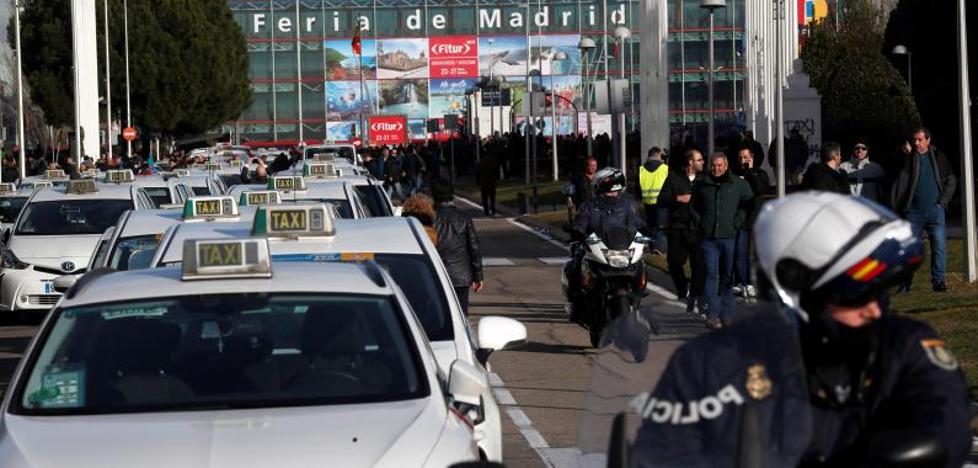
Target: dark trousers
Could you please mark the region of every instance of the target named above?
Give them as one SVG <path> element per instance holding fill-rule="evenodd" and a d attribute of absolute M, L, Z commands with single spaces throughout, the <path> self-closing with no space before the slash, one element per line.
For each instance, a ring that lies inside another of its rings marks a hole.
<path fill-rule="evenodd" d="M 688 295 L 699 296 L 703 295 L 703 290 L 705 273 L 699 234 L 695 230 L 669 228 L 667 232 L 669 249 L 666 256 L 669 272 L 679 297 L 684 298 Z M 688 260 L 691 267 L 691 278 L 687 278 L 684 267 Z"/>
<path fill-rule="evenodd" d="M 468 317 L 469 293 L 469 286 L 462 287 L 454 287 L 455 292 L 461 308 L 464 314 Z"/>
<path fill-rule="evenodd" d="M 907 212 L 904 217 L 911 223 L 914 234 L 921 240 L 923 237 L 925 231 L 930 242 L 931 263 L 930 267 L 931 281 L 934 286 L 945 282 L 946 260 L 946 238 L 945 209 L 939 205 L 935 205 L 925 212 Z M 909 287 L 909 282 L 905 285 Z"/>
<path fill-rule="evenodd" d="M 664 207 L 660 207 L 656 204 L 645 204 L 644 207 L 646 217 L 646 221 L 650 231 L 653 242 L 651 248 L 663 252 L 667 251 L 668 243 L 665 226 L 667 222 L 668 210 Z"/>
<path fill-rule="evenodd" d="M 735 284 L 741 285 L 745 286 L 751 284 L 750 271 L 750 231 L 746 229 L 737 230 L 734 258 L 735 279 Z"/>
<path fill-rule="evenodd" d="M 495 186 L 487 187 L 481 187 L 482 206 L 485 214 L 488 215 L 492 215 L 496 214 L 496 193 L 497 189 Z"/>
<path fill-rule="evenodd" d="M 701 240 L 701 246 L 705 270 L 705 279 L 704 288 L 705 298 L 709 304 L 708 313 L 709 318 L 719 318 L 725 320 L 731 320 L 735 312 L 735 304 L 732 289 L 734 270 L 734 261 L 735 239 L 731 238 L 714 238 Z"/>

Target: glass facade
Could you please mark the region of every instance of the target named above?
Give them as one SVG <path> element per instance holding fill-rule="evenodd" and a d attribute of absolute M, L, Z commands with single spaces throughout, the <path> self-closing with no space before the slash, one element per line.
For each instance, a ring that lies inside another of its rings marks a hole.
<path fill-rule="evenodd" d="M 523 99 L 529 70 L 538 70 L 542 76 L 533 81 L 559 95 L 559 133 L 575 129 L 571 108 L 584 111 L 583 82 L 625 75 L 632 82 L 633 111 L 629 119 L 631 129 L 639 123 L 639 40 L 640 2 L 636 0 L 532 0 L 523 4 L 510 0 L 317 0 L 247 1 L 229 0 L 228 4 L 247 37 L 253 100 L 236 123 L 242 136 L 253 141 L 298 141 L 302 137 L 305 141 L 350 139 L 366 115 L 406 115 L 410 127 L 423 135 L 423 120 L 464 113 L 472 103 L 464 93 L 474 88 L 480 76 L 501 77 L 515 104 Z M 705 122 L 707 101 L 708 14 L 699 7 L 699 0 L 668 0 L 668 46 L 670 121 L 676 125 Z M 735 122 L 742 102 L 745 68 L 741 60 L 744 0 L 727 0 L 728 7 L 715 12 L 716 107 L 719 121 Z M 619 45 L 609 34 L 619 26 L 629 27 L 633 36 Z M 583 36 L 592 38 L 598 47 L 584 56 L 576 45 Z M 361 55 L 354 54 L 352 43 L 359 22 Z"/>

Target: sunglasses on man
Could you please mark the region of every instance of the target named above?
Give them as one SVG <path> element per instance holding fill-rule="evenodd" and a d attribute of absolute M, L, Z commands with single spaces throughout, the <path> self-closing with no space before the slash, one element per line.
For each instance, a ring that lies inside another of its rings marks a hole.
<path fill-rule="evenodd" d="M 863 145 L 856 145 L 854 148 L 855 151 L 864 151 L 868 149 L 868 147 Z"/>

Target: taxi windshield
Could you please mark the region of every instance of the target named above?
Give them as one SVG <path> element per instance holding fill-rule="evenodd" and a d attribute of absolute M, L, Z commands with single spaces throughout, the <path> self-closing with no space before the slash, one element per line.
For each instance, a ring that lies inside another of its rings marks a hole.
<path fill-rule="evenodd" d="M 327 147 L 325 148 L 310 148 L 305 150 L 305 158 L 312 160 L 318 155 L 333 153 L 347 160 L 352 163 L 354 163 L 354 155 L 352 150 L 347 147 Z"/>
<path fill-rule="evenodd" d="M 205 186 L 195 186 L 197 187 L 192 187 L 192 188 L 194 195 L 199 196 L 207 196 L 211 195 L 211 191 L 209 187 Z"/>
<path fill-rule="evenodd" d="M 423 378 L 419 356 L 402 315 L 390 297 L 347 295 L 266 294 L 190 296 L 79 307 L 61 310 L 24 372 L 30 377 L 17 388 L 15 413 L 31 415 L 97 414 L 162 411 L 180 411 L 367 403 L 421 398 L 429 394 L 428 382 Z"/>
<path fill-rule="evenodd" d="M 85 234 L 100 234 L 116 223 L 123 212 L 134 207 L 132 201 L 127 199 L 74 199 L 37 202 L 33 202 L 26 205 L 16 229 L 16 235 L 62 235 Z"/>
<path fill-rule="evenodd" d="M 123 271 L 149 268 L 153 257 L 159 245 L 159 235 L 153 234 L 148 235 L 127 237 L 119 240 L 112 253 L 108 266 L 116 270 Z"/>
<path fill-rule="evenodd" d="M 27 200 L 26 196 L 22 197 L 6 197 L 0 198 L 0 223 L 13 223 L 21 211 Z"/>
<path fill-rule="evenodd" d="M 347 219 L 353 219 L 354 217 L 352 207 L 348 200 L 340 199 L 300 199 L 296 201 L 302 203 L 307 203 L 311 201 L 327 203 L 332 204 L 340 218 Z M 287 198 L 282 201 L 289 201 Z"/>
<path fill-rule="evenodd" d="M 143 187 L 146 192 L 158 207 L 166 204 L 174 203 L 171 199 L 170 191 L 168 187 Z"/>

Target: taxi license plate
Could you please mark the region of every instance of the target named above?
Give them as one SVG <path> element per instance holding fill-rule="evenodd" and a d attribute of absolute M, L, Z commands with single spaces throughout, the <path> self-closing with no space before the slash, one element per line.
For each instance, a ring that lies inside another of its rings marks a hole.
<path fill-rule="evenodd" d="M 54 290 L 53 283 L 52 281 L 42 281 L 42 283 L 44 294 L 51 294 L 55 292 Z"/>

